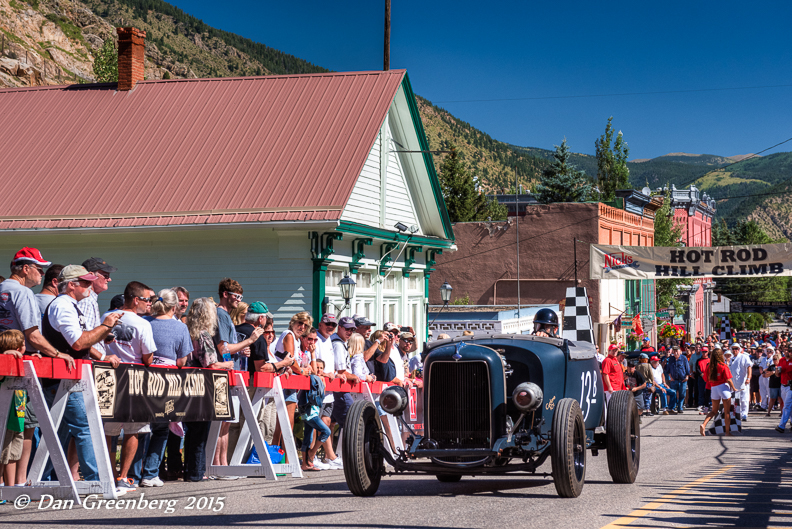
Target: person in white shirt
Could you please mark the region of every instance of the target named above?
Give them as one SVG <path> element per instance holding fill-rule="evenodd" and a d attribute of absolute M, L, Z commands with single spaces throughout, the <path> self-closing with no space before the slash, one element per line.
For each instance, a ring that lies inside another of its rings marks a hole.
<path fill-rule="evenodd" d="M 107 314 L 121 314 L 114 329 L 115 339 L 104 346 L 107 353 L 117 356 L 123 363 L 142 363 L 147 366 L 151 365 L 156 349 L 151 324 L 140 316 L 150 313 L 152 304 L 156 299 L 153 289 L 137 281 L 127 283 L 124 293 L 124 305 L 121 311 Z M 124 437 L 122 446 L 120 471 L 117 480 L 117 487 L 122 490 L 130 491 L 135 490 L 134 482 L 127 476 L 137 451 L 139 434 L 150 433 L 150 424 L 140 422 L 130 423 L 106 422 L 104 426 L 108 446 L 111 446 L 111 437 L 117 436 L 124 430 Z M 110 453 L 110 460 L 115 470 L 115 454 Z"/>
<path fill-rule="evenodd" d="M 761 373 L 759 381 L 760 391 L 760 409 L 763 411 L 770 411 L 767 409 L 769 397 L 769 386 L 770 378 L 763 375 L 769 366 L 773 364 L 772 358 L 775 352 L 774 346 L 770 345 L 766 348 L 761 348 L 761 356 L 759 360 L 759 366 L 761 370 Z"/>
<path fill-rule="evenodd" d="M 78 302 L 78 307 L 85 317 L 88 328 L 93 328 L 101 323 L 101 313 L 98 303 L 98 294 L 107 291 L 111 281 L 110 274 L 117 271 L 118 269 L 106 263 L 103 259 L 96 257 L 92 257 L 81 264 L 84 268 L 97 277 L 97 279 L 93 281 L 92 290 L 88 297 Z M 100 341 L 94 347 L 101 352 L 105 353 L 104 343 Z"/>
<path fill-rule="evenodd" d="M 317 340 L 316 344 L 317 358 L 324 362 L 324 370 L 323 374 L 331 380 L 335 378 L 335 356 L 331 339 L 337 327 L 337 319 L 335 315 L 331 313 L 327 313 L 322 316 L 317 328 Z M 320 416 L 323 422 L 329 427 L 331 424 L 331 417 L 334 405 L 334 392 L 326 391 Z M 325 461 L 329 464 L 338 458 L 333 449 L 332 437 L 324 443 Z M 319 469 L 321 466 L 321 462 L 314 458 L 313 463 L 315 467 L 320 462 Z M 340 460 L 335 466 L 340 468 Z M 315 444 L 319 442 L 317 437 Z"/>
<path fill-rule="evenodd" d="M 730 347 L 734 357 L 729 366 L 731 370 L 733 378 L 733 382 L 737 390 L 734 395 L 735 400 L 739 398 L 740 404 L 739 409 L 735 404 L 735 414 L 739 411 L 742 421 L 746 421 L 749 407 L 750 397 L 749 393 L 751 374 L 753 362 L 738 343 L 735 343 Z"/>

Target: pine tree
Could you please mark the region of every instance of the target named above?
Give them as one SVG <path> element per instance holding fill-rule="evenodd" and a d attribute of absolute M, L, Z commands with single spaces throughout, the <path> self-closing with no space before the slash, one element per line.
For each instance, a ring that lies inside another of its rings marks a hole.
<path fill-rule="evenodd" d="M 679 247 L 684 245 L 682 240 L 682 226 L 674 221 L 671 205 L 671 199 L 670 186 L 667 185 L 662 207 L 657 211 L 654 221 L 654 247 Z M 678 286 L 693 284 L 691 279 L 657 279 L 656 284 L 657 310 L 663 310 L 674 302 Z M 674 306 L 679 314 L 683 312 L 684 303 L 677 301 Z"/>
<path fill-rule="evenodd" d="M 466 222 L 490 220 L 504 220 L 507 215 L 506 207 L 488 198 L 477 190 L 475 180 L 468 172 L 464 163 L 460 158 L 456 148 L 451 145 L 451 152 L 442 163 L 439 176 L 442 190 L 451 222 Z"/>
<path fill-rule="evenodd" d="M 101 48 L 96 54 L 93 65 L 94 74 L 97 82 L 118 82 L 118 56 L 112 38 L 106 39 Z"/>
<path fill-rule="evenodd" d="M 597 178 L 601 201 L 606 201 L 614 200 L 616 190 L 629 188 L 629 171 L 627 164 L 629 149 L 623 138 L 622 132 L 619 131 L 614 142 L 613 136 L 614 132 L 612 125 L 612 115 L 608 120 L 604 134 L 595 141 L 595 147 L 598 171 Z"/>
<path fill-rule="evenodd" d="M 553 164 L 543 172 L 539 182 L 536 186 L 536 197 L 539 202 L 547 204 L 554 202 L 580 202 L 590 199 L 594 192 L 592 184 L 583 171 L 579 171 L 569 163 L 571 154 L 565 138 L 561 145 L 556 145 Z"/>

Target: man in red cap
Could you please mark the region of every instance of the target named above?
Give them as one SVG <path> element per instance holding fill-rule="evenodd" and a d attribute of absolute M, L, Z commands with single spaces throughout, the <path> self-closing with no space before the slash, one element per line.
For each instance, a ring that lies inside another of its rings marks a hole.
<path fill-rule="evenodd" d="M 0 284 L 0 330 L 13 329 L 20 330 L 25 336 L 26 352 L 31 353 L 40 352 L 49 357 L 66 359 L 70 370 L 75 361 L 66 355 L 61 354 L 45 339 L 40 330 L 41 324 L 41 312 L 34 293 L 31 288 L 40 284 L 44 274 L 44 269 L 52 263 L 43 259 L 38 249 L 25 247 L 16 253 L 11 263 L 11 276 Z"/>
<path fill-rule="evenodd" d="M 613 344 L 609 346 L 608 355 L 602 362 L 602 376 L 606 400 L 606 405 L 609 400 L 613 392 L 625 389 L 624 378 L 624 372 L 617 358 L 619 351 L 619 346 Z"/>

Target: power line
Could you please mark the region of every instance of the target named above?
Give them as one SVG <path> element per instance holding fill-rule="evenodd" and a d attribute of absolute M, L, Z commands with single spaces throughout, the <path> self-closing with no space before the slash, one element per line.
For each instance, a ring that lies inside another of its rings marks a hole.
<path fill-rule="evenodd" d="M 740 198 L 745 198 L 759 196 L 778 196 L 791 193 L 787 191 L 786 192 L 768 193 L 762 193 L 746 195 L 735 196 L 718 198 L 714 198 L 715 201 L 723 201 L 731 199 Z"/>
<path fill-rule="evenodd" d="M 486 102 L 519 101 L 541 100 L 564 99 L 592 98 L 603 97 L 612 97 L 642 95 L 660 95 L 665 94 L 690 93 L 741 90 L 759 89 L 792 87 L 792 84 L 782 84 L 780 85 L 771 85 L 721 88 L 692 89 L 660 91 L 619 93 L 554 96 L 523 97 L 517 98 L 470 99 L 466 100 L 456 100 L 434 101 L 433 104 L 440 103 L 463 103 Z"/>

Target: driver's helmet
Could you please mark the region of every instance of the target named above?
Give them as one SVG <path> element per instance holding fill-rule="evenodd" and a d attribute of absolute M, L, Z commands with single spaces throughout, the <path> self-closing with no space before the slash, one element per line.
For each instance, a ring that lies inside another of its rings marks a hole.
<path fill-rule="evenodd" d="M 534 324 L 534 331 L 540 330 L 542 325 L 554 326 L 557 330 L 559 324 L 557 314 L 552 309 L 546 308 L 541 309 L 535 314 L 533 322 Z"/>

